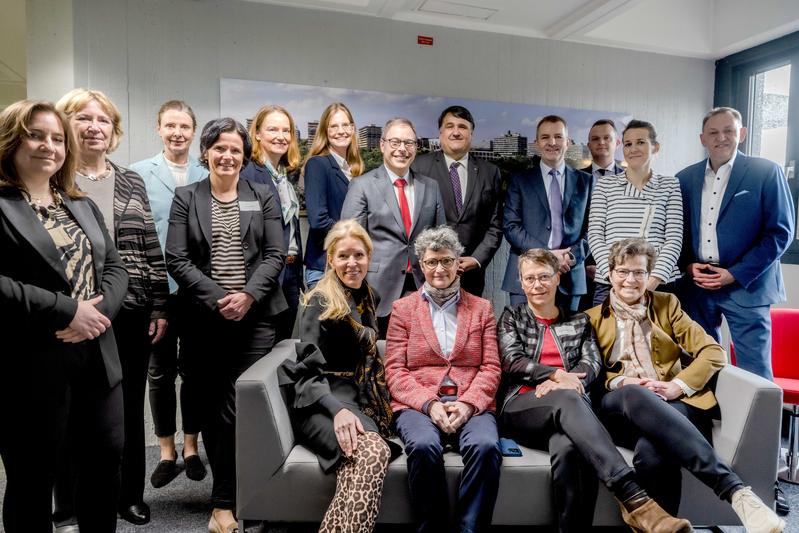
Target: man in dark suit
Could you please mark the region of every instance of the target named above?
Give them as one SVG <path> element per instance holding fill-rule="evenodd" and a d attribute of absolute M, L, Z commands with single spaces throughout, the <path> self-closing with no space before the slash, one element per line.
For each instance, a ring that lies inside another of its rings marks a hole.
<path fill-rule="evenodd" d="M 423 230 L 429 227 L 445 224 L 444 205 L 436 181 L 412 170 L 411 165 L 416 154 L 417 138 L 412 122 L 404 118 L 395 118 L 388 121 L 384 127 L 380 145 L 383 156 L 383 165 L 351 181 L 342 209 L 342 219 L 355 218 L 367 231 L 372 239 L 374 248 L 367 275 L 367 281 L 380 297 L 377 314 L 381 337 L 385 336 L 392 304 L 405 293 L 414 291 L 425 282 L 413 246 L 416 236 Z"/>
<path fill-rule="evenodd" d="M 624 169 L 615 158 L 615 153 L 621 143 L 614 120 L 608 119 L 599 119 L 592 126 L 589 132 L 587 145 L 592 157 L 592 163 L 581 170 L 592 175 L 592 185 L 596 185 L 598 179 L 606 175 L 613 175 L 621 173 Z M 587 292 L 581 299 L 579 308 L 583 310 L 593 307 L 593 302 L 595 287 L 594 279 L 596 266 L 593 256 L 589 255 L 586 259 L 585 263 L 587 287 Z"/>
<path fill-rule="evenodd" d="M 739 112 L 731 108 L 716 108 L 705 116 L 700 138 L 708 153 L 708 158 L 684 169 L 677 174 L 682 190 L 684 214 L 684 241 L 681 260 L 687 275 L 685 305 L 686 311 L 719 341 L 722 314 L 726 318 L 736 350 L 736 365 L 768 379 L 772 379 L 771 360 L 770 305 L 786 300 L 779 260 L 788 247 L 794 235 L 794 208 L 787 181 L 780 166 L 769 160 L 747 156 L 736 149 L 746 134 Z"/>
<path fill-rule="evenodd" d="M 439 135 L 441 150 L 421 155 L 414 160 L 412 168 L 421 174 L 431 177 L 437 181 L 442 196 L 447 223 L 455 230 L 465 250 L 459 261 L 458 273 L 461 278 L 461 287 L 477 296 L 482 296 L 485 283 L 485 270 L 502 242 L 502 218 L 500 197 L 501 191 L 499 168 L 484 160 L 469 156 L 475 123 L 469 110 L 460 106 L 450 106 L 442 112 L 438 119 Z"/>
<path fill-rule="evenodd" d="M 542 248 L 551 250 L 559 259 L 561 279 L 559 290 L 559 302 L 569 309 L 576 310 L 581 296 L 586 293 L 586 281 L 584 263 L 588 250 L 586 234 L 588 221 L 588 207 L 592 186 L 591 175 L 566 166 L 564 157 L 569 143 L 567 126 L 564 119 L 553 114 L 540 119 L 536 131 L 536 143 L 541 155 L 540 161 L 531 168 L 512 176 L 509 182 L 503 214 L 503 230 L 511 248 L 502 288 L 510 294 L 511 305 L 527 302 L 526 297 L 521 287 L 518 272 L 518 256 L 530 248 Z"/>

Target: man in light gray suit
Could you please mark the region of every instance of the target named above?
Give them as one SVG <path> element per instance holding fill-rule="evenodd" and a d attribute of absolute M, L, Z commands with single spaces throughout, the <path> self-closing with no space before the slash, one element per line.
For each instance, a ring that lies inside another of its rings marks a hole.
<path fill-rule="evenodd" d="M 380 146 L 383 157 L 383 165 L 351 181 L 342 210 L 341 219 L 355 218 L 368 232 L 373 242 L 374 249 L 367 275 L 367 281 L 380 297 L 377 313 L 380 337 L 384 339 L 393 302 L 408 292 L 414 291 L 425 282 L 413 246 L 414 238 L 425 229 L 446 223 L 442 197 L 436 181 L 411 170 L 410 166 L 416 156 L 417 142 L 416 132 L 410 120 L 403 118 L 395 118 L 388 121 L 383 129 Z"/>

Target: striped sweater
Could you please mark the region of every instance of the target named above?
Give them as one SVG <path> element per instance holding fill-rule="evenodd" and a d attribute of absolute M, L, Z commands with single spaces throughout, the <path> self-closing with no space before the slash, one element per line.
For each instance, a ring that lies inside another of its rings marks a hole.
<path fill-rule="evenodd" d="M 625 238 L 643 237 L 656 248 L 658 255 L 652 274 L 665 282 L 673 281 L 679 277 L 677 262 L 681 251 L 683 232 L 683 215 L 681 191 L 677 178 L 653 173 L 641 191 L 628 182 L 625 172 L 617 175 L 605 176 L 599 179 L 592 195 L 589 215 L 588 238 L 590 248 L 597 265 L 596 281 L 608 284 L 609 269 L 608 262 L 609 251 L 612 244 Z"/>

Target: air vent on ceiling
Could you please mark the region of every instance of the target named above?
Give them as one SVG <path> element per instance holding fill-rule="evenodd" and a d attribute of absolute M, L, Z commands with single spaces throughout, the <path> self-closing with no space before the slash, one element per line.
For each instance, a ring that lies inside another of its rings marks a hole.
<path fill-rule="evenodd" d="M 499 10 L 474 6 L 451 1 L 437 0 L 425 0 L 417 11 L 427 13 L 453 16 L 481 20 L 487 20 Z"/>

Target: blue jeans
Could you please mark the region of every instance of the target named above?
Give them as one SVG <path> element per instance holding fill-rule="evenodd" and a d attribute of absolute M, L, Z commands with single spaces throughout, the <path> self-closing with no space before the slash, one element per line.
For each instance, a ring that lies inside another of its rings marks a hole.
<path fill-rule="evenodd" d="M 407 461 L 411 500 L 417 521 L 419 533 L 448 531 L 449 506 L 443 455 L 448 436 L 439 430 L 428 416 L 412 409 L 406 409 L 397 414 L 396 425 L 397 431 L 404 444 Z M 459 488 L 456 517 L 459 531 L 469 533 L 489 530 L 498 489 L 500 469 L 502 459 L 499 445 L 496 420 L 493 413 L 486 412 L 472 417 L 453 435 L 454 444 L 461 454 L 464 465 Z"/>
<path fill-rule="evenodd" d="M 310 291 L 321 279 L 324 275 L 324 271 L 322 270 L 311 269 L 306 267 L 304 276 L 306 288 Z"/>

